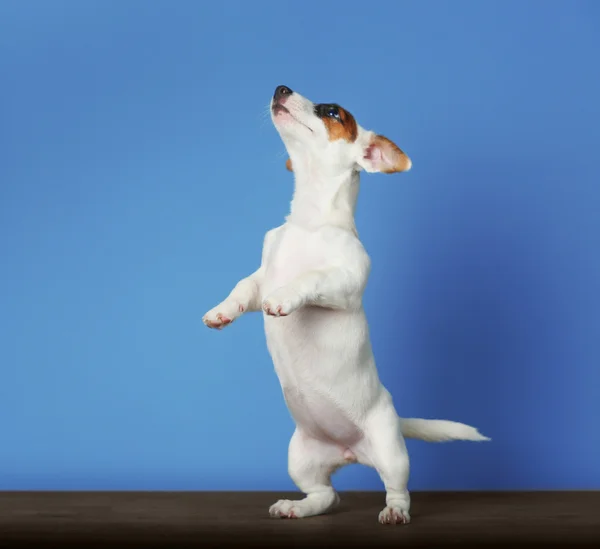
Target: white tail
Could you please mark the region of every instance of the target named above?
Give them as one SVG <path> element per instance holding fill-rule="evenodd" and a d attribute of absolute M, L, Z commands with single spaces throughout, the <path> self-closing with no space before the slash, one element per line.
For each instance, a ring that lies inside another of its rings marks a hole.
<path fill-rule="evenodd" d="M 479 441 L 488 441 L 492 439 L 484 436 L 475 428 L 462 423 L 445 420 L 433 420 L 413 418 L 400 418 L 401 422 L 401 430 L 404 437 L 409 438 L 419 439 L 430 442 L 439 442 L 456 440 Z"/>

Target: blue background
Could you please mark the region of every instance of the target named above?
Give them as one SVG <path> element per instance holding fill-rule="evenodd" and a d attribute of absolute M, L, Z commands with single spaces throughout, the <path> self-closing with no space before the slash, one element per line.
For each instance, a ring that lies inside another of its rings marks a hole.
<path fill-rule="evenodd" d="M 412 459 L 411 489 L 600 489 L 600 197 L 598 167 L 600 135 L 600 6 L 596 1 L 314 2 L 237 2 L 98 0 L 3 0 L 0 11 L 0 489 L 294 489 L 287 473 L 287 444 L 293 429 L 265 346 L 261 315 L 248 315 L 221 333 L 206 329 L 200 318 L 258 265 L 263 234 L 286 216 L 293 184 L 281 142 L 264 110 L 276 85 L 285 84 L 317 102 L 334 101 L 346 106 L 364 126 L 389 136 L 413 158 L 414 168 L 408 175 L 364 175 L 356 222 L 374 266 L 364 300 L 381 377 L 393 394 L 400 415 L 454 419 L 474 424 L 494 440 L 490 444 L 409 442 Z M 378 489 L 382 486 L 374 471 L 356 465 L 339 472 L 334 483 L 341 489 Z"/>

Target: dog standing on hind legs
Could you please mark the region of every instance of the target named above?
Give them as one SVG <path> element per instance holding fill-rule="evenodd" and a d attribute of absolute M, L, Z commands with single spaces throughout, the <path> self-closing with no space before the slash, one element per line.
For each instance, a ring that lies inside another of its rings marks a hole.
<path fill-rule="evenodd" d="M 409 460 L 404 438 L 415 438 L 435 442 L 451 440 L 489 441 L 473 427 L 452 421 L 400 418 L 397 414 L 391 396 L 379 379 L 370 343 L 368 326 L 362 304 L 362 297 L 370 270 L 370 260 L 357 235 L 354 216 L 359 187 L 360 171 L 390 173 L 408 171 L 412 165 L 408 156 L 389 139 L 360 127 L 349 112 L 336 104 L 315 104 L 285 86 L 278 86 L 271 101 L 271 117 L 289 153 L 287 166 L 295 175 L 295 188 L 290 212 L 284 224 L 265 233 L 260 267 L 237 284 L 225 300 L 205 314 L 203 321 L 208 327 L 222 329 L 246 312 L 263 311 L 267 344 L 289 410 L 297 426 L 289 444 L 288 470 L 291 478 L 306 497 L 297 501 L 279 500 L 268 510 L 273 517 L 302 518 L 326 513 L 338 504 L 339 498 L 331 483 L 331 474 L 344 465 L 357 462 L 375 468 L 384 484 L 386 492 L 386 505 L 379 515 L 379 522 L 386 524 L 407 524 L 410 520 L 410 497 L 407 489 Z"/>

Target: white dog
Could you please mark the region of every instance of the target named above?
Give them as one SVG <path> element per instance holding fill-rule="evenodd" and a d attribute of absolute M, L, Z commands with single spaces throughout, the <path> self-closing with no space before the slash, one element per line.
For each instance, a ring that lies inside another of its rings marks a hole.
<path fill-rule="evenodd" d="M 358 462 L 375 468 L 386 487 L 386 506 L 379 515 L 379 522 L 386 524 L 404 524 L 409 522 L 410 497 L 407 488 L 409 461 L 404 437 L 431 441 L 464 440 L 478 441 L 489 440 L 472 427 L 447 420 L 406 419 L 398 417 L 391 396 L 379 379 L 373 354 L 362 299 L 370 268 L 370 260 L 357 235 L 354 216 L 359 186 L 360 171 L 391 173 L 410 170 L 411 162 L 407 155 L 387 138 L 360 127 L 350 113 L 336 104 L 315 104 L 284 86 L 278 86 L 271 101 L 271 116 L 290 156 L 286 166 L 295 174 L 295 189 L 290 212 L 284 224 L 266 233 L 260 268 L 238 283 L 227 298 L 203 316 L 203 323 L 212 328 L 222 328 L 246 312 L 263 310 L 267 343 L 290 412 L 297 425 L 289 445 L 289 475 L 306 497 L 298 501 L 279 500 L 269 510 L 272 517 L 302 518 L 326 513 L 340 501 L 331 483 L 331 474 L 345 464 Z"/>

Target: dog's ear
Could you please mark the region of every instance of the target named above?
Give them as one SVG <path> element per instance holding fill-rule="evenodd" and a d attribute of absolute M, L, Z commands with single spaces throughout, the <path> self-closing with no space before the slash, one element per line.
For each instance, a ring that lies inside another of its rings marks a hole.
<path fill-rule="evenodd" d="M 290 158 L 288 158 L 285 165 L 286 165 L 287 170 L 290 170 L 288 171 L 293 172 L 292 166 L 292 162 Z"/>
<path fill-rule="evenodd" d="M 406 171 L 410 170 L 412 163 L 409 157 L 396 145 L 391 140 L 381 135 L 370 133 L 368 137 L 365 141 L 365 145 L 362 151 L 362 155 L 357 162 L 365 171 L 372 173 L 393 173 Z"/>

